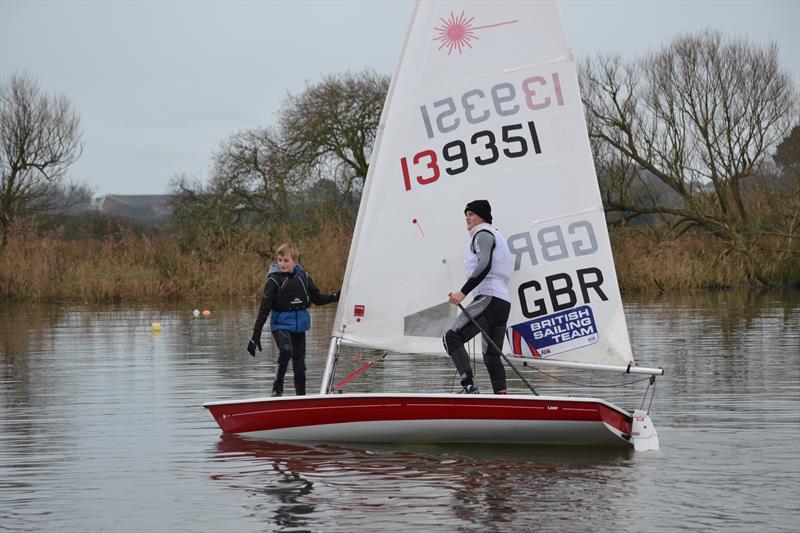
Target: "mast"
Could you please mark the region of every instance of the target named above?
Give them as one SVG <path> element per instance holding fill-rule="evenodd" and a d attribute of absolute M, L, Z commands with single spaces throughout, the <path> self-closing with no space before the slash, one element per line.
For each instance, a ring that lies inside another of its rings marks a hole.
<path fill-rule="evenodd" d="M 338 352 L 341 341 L 341 337 L 331 336 L 327 358 L 320 389 L 320 394 L 323 395 L 329 394 L 333 377 L 336 362 L 338 358 Z"/>
<path fill-rule="evenodd" d="M 387 115 L 396 85 L 395 83 L 405 55 L 411 32 L 419 7 L 419 2 L 416 2 L 413 11 L 406 33 L 401 53 L 395 68 L 386 99 L 382 111 L 370 159 L 370 163 L 361 199 L 348 257 L 342 288 L 342 301 L 346 303 L 346 296 L 354 261 L 359 243 L 359 235 L 364 222 L 363 221 L 375 172 L 375 162 L 383 140 Z M 344 328 L 339 332 L 336 325 L 342 322 L 342 317 L 345 311 L 346 304 L 337 306 L 337 310 L 320 390 L 320 394 L 329 394 L 333 375 Z"/>

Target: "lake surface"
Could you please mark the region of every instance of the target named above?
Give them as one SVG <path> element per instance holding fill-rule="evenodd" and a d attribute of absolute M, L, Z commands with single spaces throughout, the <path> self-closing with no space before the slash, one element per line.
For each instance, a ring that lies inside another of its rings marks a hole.
<path fill-rule="evenodd" d="M 360 446 L 280 444 L 223 436 L 202 402 L 268 395 L 277 355 L 266 332 L 263 352 L 252 358 L 244 351 L 258 304 L 200 302 L 178 306 L 103 307 L 0 304 L 0 530 L 76 532 L 420 531 L 800 531 L 800 292 L 727 292 L 625 300 L 631 339 L 640 364 L 665 367 L 667 374 L 658 378 L 650 414 L 660 436 L 661 452 L 652 453 L 557 447 Z M 448 358 L 389 356 L 346 387 L 351 391 L 449 391 L 455 374 Z M 625 376 L 551 373 L 596 387 L 580 390 L 526 368 L 526 376 L 542 393 L 598 396 L 630 410 L 642 404 L 643 384 L 618 389 L 609 386 L 630 379 Z M 318 391 L 335 308 L 316 308 L 308 347 L 309 391 Z M 343 353 L 337 378 L 341 378 L 377 354 L 352 350 Z M 193 318 L 194 307 L 212 309 L 211 317 Z M 489 389 L 484 367 L 479 361 L 479 385 Z M 511 379 L 511 392 L 524 393 L 522 382 Z M 151 332 L 151 322 L 160 322 L 162 333 Z"/>

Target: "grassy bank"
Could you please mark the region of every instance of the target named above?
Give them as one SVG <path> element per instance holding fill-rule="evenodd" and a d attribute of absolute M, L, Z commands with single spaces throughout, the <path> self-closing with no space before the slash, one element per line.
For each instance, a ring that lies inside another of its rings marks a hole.
<path fill-rule="evenodd" d="M 29 228 L 15 230 L 5 250 L 0 251 L 0 299 L 35 301 L 120 302 L 155 300 L 182 300 L 203 298 L 230 299 L 259 297 L 263 287 L 270 251 L 287 238 L 288 231 L 278 231 L 276 236 L 246 234 L 228 239 L 225 244 L 188 249 L 169 235 L 148 236 L 125 230 L 112 238 L 69 240 L 59 231 L 41 233 Z M 624 292 L 674 291 L 720 289 L 748 284 L 739 258 L 725 252 L 715 241 L 697 236 L 684 236 L 680 240 L 656 239 L 631 229 L 614 229 L 611 234 L 619 282 Z M 294 239 L 302 252 L 301 262 L 324 292 L 341 288 L 352 230 L 347 223 L 327 223 Z M 800 265 L 796 259 L 775 256 L 774 260 L 763 258 L 773 270 L 772 277 L 790 284 L 800 279 Z"/>

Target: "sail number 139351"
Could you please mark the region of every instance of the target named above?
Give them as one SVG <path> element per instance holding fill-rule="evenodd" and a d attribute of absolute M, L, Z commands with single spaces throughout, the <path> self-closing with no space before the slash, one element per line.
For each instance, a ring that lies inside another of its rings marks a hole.
<path fill-rule="evenodd" d="M 427 104 L 419 107 L 422 122 L 429 139 L 433 138 L 437 132 L 443 134 L 455 132 L 462 125 L 475 125 L 488 120 L 492 115 L 507 117 L 517 114 L 523 107 L 533 111 L 549 108 L 555 101 L 555 106 L 565 106 L 565 100 L 558 73 L 554 72 L 547 78 L 540 76 L 533 76 L 522 80 L 519 90 L 513 83 L 503 82 L 495 84 L 488 91 L 489 97 L 483 89 L 477 88 L 464 92 L 460 98 L 448 97 L 433 102 L 430 111 Z"/>
<path fill-rule="evenodd" d="M 481 130 L 471 135 L 469 146 L 460 139 L 449 142 L 442 147 L 441 156 L 447 164 L 443 170 L 449 175 L 456 175 L 466 171 L 473 161 L 478 165 L 487 165 L 497 162 L 501 157 L 516 158 L 526 156 L 531 149 L 538 155 L 542 152 L 537 132 L 533 120 L 523 124 L 514 124 L 502 126 L 499 140 L 492 130 Z M 409 192 L 412 188 L 412 168 L 415 175 L 414 180 L 421 185 L 427 185 L 436 182 L 442 174 L 437 151 L 429 149 L 416 153 L 411 159 L 411 166 L 407 157 L 402 157 L 400 161 L 403 177 L 405 190 Z"/>

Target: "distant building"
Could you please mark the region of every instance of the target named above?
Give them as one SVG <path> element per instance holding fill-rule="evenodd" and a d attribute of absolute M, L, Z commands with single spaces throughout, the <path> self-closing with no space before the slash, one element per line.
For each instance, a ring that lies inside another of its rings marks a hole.
<path fill-rule="evenodd" d="M 128 218 L 142 222 L 156 222 L 167 217 L 170 212 L 169 205 L 172 195 L 107 195 L 96 199 L 92 202 L 97 210 L 109 216 Z"/>

